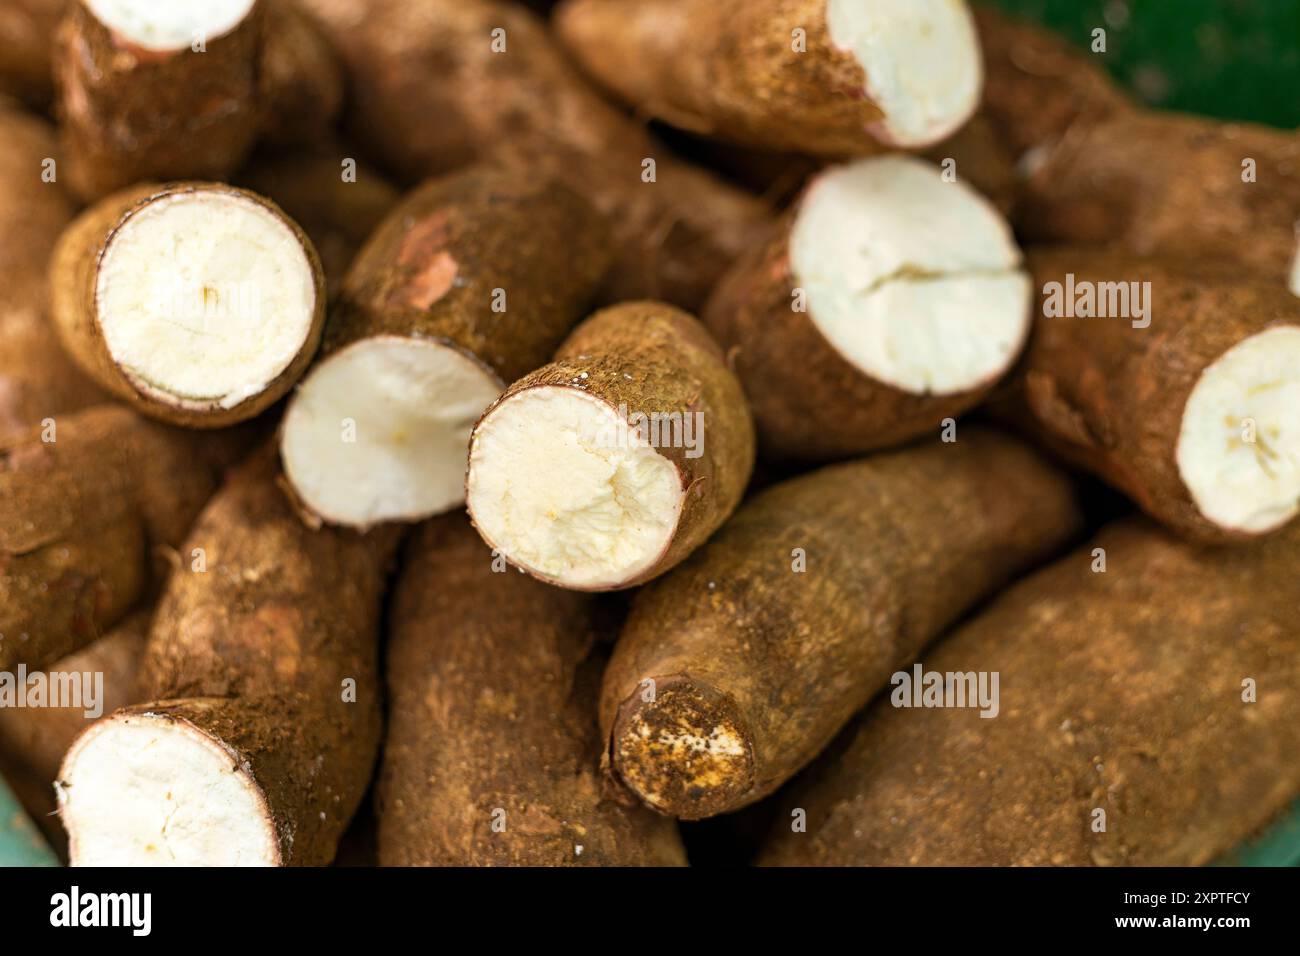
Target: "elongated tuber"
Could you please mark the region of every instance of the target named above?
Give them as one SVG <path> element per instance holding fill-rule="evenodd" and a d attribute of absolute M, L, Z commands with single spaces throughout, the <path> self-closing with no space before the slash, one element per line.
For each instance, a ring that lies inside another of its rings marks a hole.
<path fill-rule="evenodd" d="M 638 595 L 603 679 L 600 712 L 610 774 L 635 797 L 666 815 L 695 820 L 736 809 L 769 794 L 817 755 L 844 723 L 947 626 L 982 598 L 1067 544 L 1082 525 L 1069 480 L 1019 443 L 994 431 L 967 426 L 955 443 L 930 445 L 831 467 L 771 487 L 753 498 L 688 562 Z"/>
<path fill-rule="evenodd" d="M 639 808 L 626 808 L 605 797 L 599 772 L 600 744 L 594 709 L 603 657 L 596 645 L 602 628 L 592 597 L 548 587 L 495 562 L 463 515 L 430 521 L 410 542 L 394 599 L 387 667 L 391 709 L 378 790 L 380 865 L 453 866 L 476 865 L 555 866 L 683 865 L 686 859 L 673 823 Z"/>
<path fill-rule="evenodd" d="M 980 51 L 973 20 L 963 0 L 673 0 L 568 0 L 556 13 L 556 27 L 569 48 L 588 72 L 642 111 L 675 125 L 753 145 L 835 157 L 879 151 L 881 144 L 913 148 L 931 145 L 953 133 L 972 115 L 979 100 L 982 74 Z"/>
<path fill-rule="evenodd" d="M 553 43 L 544 23 L 519 5 L 488 0 L 304 0 L 304 6 L 321 18 L 350 71 L 351 95 L 348 126 L 352 136 L 409 181 L 444 174 L 476 160 L 508 164 L 527 180 L 551 177 L 570 186 L 608 215 L 615 230 L 616 261 L 605 297 L 612 301 L 642 297 L 663 298 L 687 308 L 699 307 L 718 275 L 771 214 L 764 203 L 672 155 L 640 126 L 590 89 Z"/>
<path fill-rule="evenodd" d="M 789 814 L 802 809 L 807 832 L 791 832 L 789 821 L 779 825 L 759 862 L 771 865 L 1068 865 L 1197 866 L 1211 862 L 1268 823 L 1300 794 L 1300 634 L 1294 626 L 1300 541 L 1294 532 L 1247 550 L 1202 549 L 1178 541 L 1143 521 L 1108 528 L 1084 548 L 1019 584 L 944 641 L 924 660 L 924 670 L 937 675 L 998 674 L 999 713 L 989 720 L 970 708 L 897 709 L 884 696 L 866 713 L 843 752 L 778 801 Z"/>
<path fill-rule="evenodd" d="M 148 591 L 156 549 L 178 548 L 195 517 L 216 488 L 223 469 L 242 452 L 251 436 L 244 428 L 230 433 L 184 432 L 151 423 L 123 407 L 99 406 L 61 417 L 40 430 L 0 439 L 0 670 L 10 670 L 20 662 L 39 669 L 94 641 L 131 611 Z"/>
<path fill-rule="evenodd" d="M 206 508 L 187 541 L 186 550 L 203 549 L 206 568 L 175 573 L 157 609 L 139 679 L 142 704 L 120 711 L 86 729 L 69 750 L 60 772 L 59 801 L 73 865 L 325 865 L 333 858 L 339 838 L 367 790 L 379 744 L 381 716 L 376 637 L 386 567 L 397 542 L 396 528 L 362 536 L 352 532 L 306 529 L 277 483 L 271 455 L 260 455 L 239 471 Z"/>
<path fill-rule="evenodd" d="M 974 407 L 1013 365 L 1030 329 L 1030 287 L 1011 230 L 993 206 L 960 181 L 946 181 L 941 170 L 908 156 L 870 158 L 821 173 L 775 237 L 758 241 L 724 278 L 706 310 L 705 321 L 722 344 L 753 403 L 761 447 L 766 458 L 827 460 L 887 447 L 938 431 L 943 420 Z"/>
<path fill-rule="evenodd" d="M 388 217 L 356 258 L 330 321 L 324 356 L 296 393 L 285 416 L 281 446 L 287 477 L 305 506 L 330 523 L 362 527 L 385 521 L 421 519 L 457 507 L 464 499 L 465 449 L 473 422 L 510 381 L 543 364 L 589 304 L 608 265 L 607 232 L 598 214 L 576 194 L 552 182 L 524 180 L 499 170 L 476 168 L 426 185 L 408 196 Z"/>
<path fill-rule="evenodd" d="M 1036 438 L 1120 488 L 1147 512 L 1183 535 L 1214 543 L 1241 541 L 1277 530 L 1300 511 L 1300 425 L 1294 410 L 1300 406 L 1300 302 L 1281 287 L 1219 265 L 1157 261 L 1105 250 L 1071 249 L 1035 253 L 1030 261 L 1041 296 L 1035 332 L 1010 397 L 1010 411 Z"/>
<path fill-rule="evenodd" d="M 737 506 L 750 477 L 754 458 L 753 428 L 744 394 L 717 346 L 696 319 L 663 303 L 639 302 L 610 307 L 587 320 L 565 341 L 552 363 L 515 382 L 476 424 L 471 438 L 466 486 L 469 511 L 481 535 L 510 561 L 550 584 L 585 590 L 623 589 L 648 580 L 676 565 L 709 537 Z"/>
<path fill-rule="evenodd" d="M 69 0 L 8 0 L 0 17 L 0 94 L 12 96 L 33 108 L 44 109 L 54 97 L 54 75 L 51 56 L 54 35 Z"/>
<path fill-rule="evenodd" d="M 327 300 L 321 263 L 309 238 L 274 203 L 252 193 L 222 184 L 176 183 L 163 186 L 141 185 L 106 198 L 79 217 L 61 238 L 50 267 L 52 310 L 62 341 L 83 370 L 105 388 L 153 418 L 192 427 L 222 427 L 254 417 L 287 393 L 310 362 L 321 339 Z"/>

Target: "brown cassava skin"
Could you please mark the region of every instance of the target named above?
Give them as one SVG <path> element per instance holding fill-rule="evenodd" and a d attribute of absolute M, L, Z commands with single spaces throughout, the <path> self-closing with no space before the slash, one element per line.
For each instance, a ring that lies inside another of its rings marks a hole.
<path fill-rule="evenodd" d="M 58 31 L 54 54 L 70 190 L 89 203 L 140 181 L 179 179 L 225 180 L 247 157 L 260 134 L 281 142 L 294 142 L 327 131 L 344 99 L 341 66 L 322 30 L 289 0 L 258 0 L 243 21 L 222 36 L 204 38 L 206 49 L 148 50 L 129 43 L 100 23 L 79 0 L 71 0 L 67 16 Z"/>
<path fill-rule="evenodd" d="M 1295 531 L 1250 549 L 1205 549 L 1181 542 L 1141 520 L 1109 527 L 1085 547 L 1021 583 L 941 643 L 923 665 L 928 672 L 999 672 L 1000 711 L 993 719 L 980 719 L 978 708 L 895 709 L 884 696 L 865 714 L 844 751 L 779 800 L 784 811 L 760 862 L 770 865 L 1078 865 L 1195 866 L 1212 862 L 1283 812 L 1300 790 L 1300 634 L 1293 625 L 1300 584 L 1294 571 L 1300 552 Z M 807 833 L 789 832 L 793 808 L 806 810 Z M 1243 702 L 1243 681 L 1257 681 L 1258 702 Z M 1106 573 L 1093 573 L 1095 547 L 1106 550 Z M 1094 832 L 1095 809 L 1105 810 L 1106 832 Z"/>
<path fill-rule="evenodd" d="M 331 299 L 341 290 L 347 270 L 361 247 L 399 201 L 398 190 L 375 171 L 364 165 L 357 165 L 354 181 L 345 181 L 343 163 L 357 155 L 350 147 L 323 144 L 282 153 L 259 155 L 237 176 L 237 184 L 269 198 L 298 223 L 310 238 L 320 257 L 325 275 L 327 292 Z"/>
<path fill-rule="evenodd" d="M 993 430 L 963 427 L 955 444 L 934 444 L 827 468 L 771 487 L 750 500 L 715 537 L 678 570 L 639 593 L 604 676 L 599 710 L 609 773 L 638 799 L 664 814 L 692 820 L 738 809 L 771 793 L 818 754 L 847 720 L 932 639 L 972 605 L 1067 544 L 1082 524 L 1070 481 L 1018 442 Z M 673 743 L 683 733 L 719 744 L 716 755 Z M 795 573 L 801 555 L 807 570 Z"/>
<path fill-rule="evenodd" d="M 249 191 L 222 184 L 183 182 L 164 184 L 140 184 L 109 196 L 82 213 L 64 233 L 54 251 L 49 270 L 52 316 L 63 345 L 82 370 L 102 388 L 154 419 L 193 428 L 221 428 L 253 418 L 284 396 L 299 379 L 313 359 L 324 330 L 327 300 L 323 267 L 309 236 L 272 201 Z M 226 408 L 217 400 L 187 399 L 150 387 L 129 370 L 119 365 L 108 349 L 99 322 L 96 297 L 101 257 L 123 224 L 150 204 L 192 193 L 236 195 L 257 203 L 281 220 L 293 231 L 306 255 L 314 280 L 315 304 L 312 325 L 296 357 L 262 391 Z"/>
<path fill-rule="evenodd" d="M 984 55 L 985 75 L 983 98 L 979 115 L 992 125 L 998 138 L 1017 160 L 1030 150 L 1050 146 L 1080 125 L 1136 110 L 1133 101 L 1107 73 L 1100 55 L 1091 54 L 1044 28 L 980 5 L 972 7 Z"/>
<path fill-rule="evenodd" d="M 86 707 L 44 707 L 0 708 L 0 760 L 39 779 L 43 787 L 40 807 L 27 806 L 34 817 L 44 816 L 55 810 L 53 785 L 64 755 L 75 738 L 98 718 L 85 716 Z M 101 674 L 103 682 L 102 717 L 137 702 L 136 677 L 144 649 L 151 611 L 141 610 L 131 614 L 103 637 L 80 650 L 49 665 L 48 671 L 66 674 Z"/>
<path fill-rule="evenodd" d="M 1037 251 L 1028 257 L 1039 296 L 1030 345 L 999 410 L 1073 464 L 1088 469 L 1127 494 L 1150 515 L 1183 536 L 1209 543 L 1232 543 L 1257 536 L 1223 527 L 1202 516 L 1180 476 L 1176 456 L 1186 402 L 1205 369 L 1240 341 L 1275 326 L 1300 325 L 1300 301 L 1279 287 L 1213 264 L 1140 259 L 1121 252 L 1084 248 Z M 1151 325 L 1135 329 L 1131 318 L 1045 317 L 1046 284 L 1064 281 L 1073 272 L 1077 282 L 1151 282 Z"/>
<path fill-rule="evenodd" d="M 722 270 L 743 247 L 751 230 L 768 220 L 769 210 L 761 201 L 672 156 L 639 125 L 592 91 L 553 43 L 544 23 L 529 11 L 512 3 L 436 0 L 305 0 L 304 5 L 325 23 L 351 74 L 350 134 L 401 176 L 412 182 L 482 160 L 512 165 L 523 179 L 551 177 L 565 183 L 608 215 L 615 231 L 616 264 L 604 296 L 611 301 L 642 297 L 662 298 L 688 308 L 698 307 Z M 492 51 L 493 30 L 505 30 L 506 53 Z M 655 160 L 655 182 L 643 182 L 643 162 Z"/>
<path fill-rule="evenodd" d="M 797 209 L 735 263 L 718 285 L 703 315 L 706 325 L 727 351 L 728 361 L 740 379 L 753 406 L 761 453 L 768 460 L 828 461 L 896 446 L 927 435 L 937 435 L 945 419 L 956 417 L 978 405 L 999 381 L 997 376 L 975 388 L 951 395 L 914 394 L 875 379 L 845 358 L 818 329 L 809 310 L 797 311 L 795 295 L 801 285 L 791 267 L 790 240 Z"/>
<path fill-rule="evenodd" d="M 630 414 L 702 414 L 702 455 L 686 458 L 687 448 L 658 447 L 658 453 L 673 462 L 686 496 L 671 540 L 657 560 L 638 575 L 605 589 L 626 588 L 646 582 L 674 567 L 706 540 L 738 506 L 754 467 L 755 441 L 750 411 L 741 385 L 726 366 L 723 354 L 700 323 L 683 311 L 659 302 L 630 302 L 602 310 L 581 324 L 557 351 L 554 361 L 515 382 L 484 414 L 469 443 L 472 471 L 477 430 L 499 405 L 534 387 L 558 387 L 578 390 Z M 488 542 L 510 557 L 501 542 Z"/>
<path fill-rule="evenodd" d="M 592 597 L 546 586 L 497 563 L 463 516 L 454 514 L 425 524 L 410 543 L 393 602 L 388 662 L 390 717 L 377 795 L 380 866 L 606 866 L 685 865 L 686 859 L 674 824 L 638 808 L 626 808 L 604 796 L 599 770 L 600 740 L 594 712 L 602 657 L 596 647 L 600 629 Z"/>
<path fill-rule="evenodd" d="M 1300 138 L 1294 132 L 1247 124 L 1229 124 L 1178 114 L 1140 113 L 1078 128 L 1053 148 L 1028 182 L 1017 216 L 1017 228 L 1036 241 L 1115 244 L 1136 254 L 1180 257 L 1232 264 L 1286 286 L 1300 241 L 1296 225 L 1300 218 Z M 1246 160 L 1254 160 L 1254 181 L 1247 182 Z"/>
<path fill-rule="evenodd" d="M 478 167 L 429 183 L 404 198 L 369 239 L 353 263 L 327 331 L 324 351 L 327 355 L 363 339 L 381 336 L 400 336 L 440 342 L 473 356 L 504 384 L 543 364 L 592 300 L 609 261 L 608 232 L 600 216 L 577 194 L 552 182 L 519 177 L 503 170 Z M 492 311 L 497 288 L 505 291 L 505 311 Z"/>
<path fill-rule="evenodd" d="M 46 271 L 48 259 L 62 231 L 73 216 L 73 206 L 58 182 L 43 182 L 46 159 L 57 160 L 57 142 L 52 125 L 0 101 L 0 177 L 0 234 L 10 238 L 0 245 L 0 434 L 36 427 L 46 419 L 102 401 L 103 393 L 78 371 L 64 353 L 48 317 Z"/>
<path fill-rule="evenodd" d="M 641 112 L 696 132 L 759 147 L 834 157 L 869 153 L 880 149 L 882 111 L 867 95 L 868 78 L 852 53 L 835 47 L 828 34 L 824 0 L 570 0 L 555 12 L 555 28 L 571 53 L 587 72 Z M 792 38 L 795 28 L 806 30 L 806 51 L 795 52 Z"/>
<path fill-rule="evenodd" d="M 391 525 L 367 535 L 332 529 L 313 531 L 303 525 L 279 486 L 272 456 L 261 454 L 237 472 L 207 507 L 185 543 L 185 554 L 203 549 L 207 569 L 196 573 L 187 563 L 171 579 L 156 611 L 139 676 L 139 698 L 152 701 L 117 714 L 153 714 L 190 725 L 225 747 L 261 791 L 279 843 L 281 865 L 325 866 L 333 858 L 339 839 L 369 786 L 381 732 L 381 690 L 378 672 L 378 624 L 385 577 L 401 531 Z M 346 679 L 356 680 L 356 701 L 343 700 Z M 78 854 L 76 829 L 70 831 L 73 864 Z"/>
<path fill-rule="evenodd" d="M 147 593 L 155 550 L 178 547 L 195 517 L 216 488 L 223 469 L 243 451 L 252 436 L 246 430 L 209 434 L 180 431 L 152 423 L 121 406 L 99 406 L 57 418 L 52 428 L 0 438 L 0 636 L 0 670 L 10 670 L 19 663 L 40 669 L 93 641 L 123 618 Z"/>
<path fill-rule="evenodd" d="M 994 204 L 1003 215 L 1009 216 L 1014 209 L 1018 196 L 1019 182 L 1015 162 L 1016 158 L 996 126 L 985 113 L 978 113 L 951 137 L 925 151 L 922 155 L 944 168 L 950 160 L 956 180 L 967 183 Z"/>
<path fill-rule="evenodd" d="M 69 0 L 6 0 L 0 19 L 0 94 L 14 96 L 29 106 L 42 109 L 48 105 L 54 95 L 54 78 L 51 58 L 54 34 Z"/>

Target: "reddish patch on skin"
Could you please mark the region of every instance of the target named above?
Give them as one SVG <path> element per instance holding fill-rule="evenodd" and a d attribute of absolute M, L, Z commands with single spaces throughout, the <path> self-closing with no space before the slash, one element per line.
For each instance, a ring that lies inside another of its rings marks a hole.
<path fill-rule="evenodd" d="M 304 624 L 301 612 L 292 606 L 280 604 L 261 607 L 244 627 L 246 640 L 250 646 L 260 648 L 275 648 L 276 652 L 271 663 L 277 677 L 288 680 L 296 676 L 299 670 L 302 651 L 301 640 Z"/>
<path fill-rule="evenodd" d="M 448 244 L 446 212 L 442 212 L 419 222 L 406 232 L 396 252 L 396 261 L 399 266 L 415 270 L 406 282 L 400 283 L 388 296 L 387 305 L 426 310 L 448 293 L 453 287 L 460 265 L 446 248 Z"/>

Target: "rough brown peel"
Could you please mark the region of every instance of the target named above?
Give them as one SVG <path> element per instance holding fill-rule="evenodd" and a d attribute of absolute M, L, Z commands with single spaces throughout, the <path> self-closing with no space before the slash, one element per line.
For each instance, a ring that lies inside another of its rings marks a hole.
<path fill-rule="evenodd" d="M 596 590 L 632 587 L 667 571 L 701 545 L 738 506 L 755 461 L 753 426 L 744 393 L 708 332 L 691 315 L 659 302 L 632 302 L 602 310 L 578 327 L 559 349 L 553 362 L 515 382 L 484 414 L 471 436 L 466 487 L 470 513 L 483 537 L 511 561 L 544 580 L 567 587 Z M 649 444 L 632 451 L 618 443 L 622 430 L 654 416 L 663 424 L 639 430 Z M 623 561 L 618 549 L 649 525 L 662 528 L 662 534 Z M 544 528 L 542 536 L 521 537 L 520 528 Z M 581 429 L 595 418 L 604 425 L 591 435 Z M 571 466 L 582 470 L 581 475 L 564 473 Z"/>
<path fill-rule="evenodd" d="M 740 808 L 770 793 L 816 756 L 843 724 L 936 636 L 972 605 L 1066 544 L 1082 525 L 1069 480 L 1019 443 L 994 431 L 967 426 L 955 444 L 935 444 L 828 468 L 773 486 L 752 499 L 689 562 L 639 593 L 604 677 L 600 709 L 609 772 L 637 798 L 666 815 L 693 820 Z"/>
<path fill-rule="evenodd" d="M 112 807 L 94 805 L 92 793 L 99 782 L 79 772 L 87 755 L 106 744 L 114 724 L 182 726 L 228 752 L 234 769 L 256 792 L 276 839 L 272 861 L 282 865 L 325 865 L 333 858 L 339 838 L 364 795 L 377 754 L 381 721 L 377 636 L 382 590 L 399 534 L 391 527 L 366 536 L 344 531 L 312 531 L 304 527 L 279 487 L 271 455 L 260 455 L 234 475 L 206 509 L 186 541 L 186 550 L 204 549 L 206 570 L 180 570 L 171 580 L 156 613 L 140 675 L 140 697 L 153 702 L 120 711 L 83 734 L 69 752 L 61 772 L 60 811 L 69 830 L 72 862 L 101 861 L 118 845 L 93 845 L 99 818 L 112 814 Z M 131 833 L 123 838 L 131 862 L 161 851 L 168 838 L 164 832 L 151 847 L 131 845 Z M 135 780 L 149 798 L 155 788 L 183 788 L 185 767 L 177 766 L 174 781 Z M 175 811 L 180 818 L 206 810 L 201 793 Z M 140 769 L 128 752 L 126 774 Z M 219 828 L 233 822 L 215 818 L 207 824 Z"/>
<path fill-rule="evenodd" d="M 1300 341 L 1300 302 L 1283 289 L 1219 264 L 1142 259 L 1117 251 L 1080 248 L 1042 251 L 1030 256 L 1039 298 L 1034 335 L 1003 410 L 1051 448 L 1121 489 L 1148 513 L 1182 535 L 1213 543 L 1241 541 L 1278 528 L 1295 512 L 1295 498 L 1286 489 L 1295 485 L 1299 437 L 1285 397 L 1295 391 L 1294 355 Z M 1066 304 L 1073 314 L 1047 316 L 1052 282 L 1066 288 L 1072 275 L 1075 289 L 1100 289 L 1093 317 L 1074 299 Z M 1142 283 L 1150 283 L 1147 318 L 1139 317 L 1132 307 Z M 1271 519 L 1250 517 L 1250 498 L 1273 508 Z M 1222 398 L 1208 390 L 1226 388 L 1209 374 L 1218 368 L 1220 377 L 1236 381 Z M 1132 303 L 1126 314 L 1106 316 L 1094 314 L 1124 301 Z M 1244 474 L 1251 484 L 1229 484 L 1228 477 Z M 1235 491 L 1239 507 L 1220 510 Z M 1204 406 L 1192 399 L 1204 393 Z M 1108 289 L 1123 292 L 1114 299 Z"/>
<path fill-rule="evenodd" d="M 463 516 L 449 516 L 427 523 L 410 542 L 392 607 L 387 667 L 391 706 L 378 792 L 379 864 L 407 866 L 596 866 L 683 865 L 686 859 L 673 824 L 638 808 L 626 808 L 604 797 L 599 771 L 600 744 L 594 711 L 603 656 L 597 646 L 601 627 L 592 597 L 547 587 L 494 560 Z"/>
<path fill-rule="evenodd" d="M 193 520 L 217 486 L 222 469 L 246 446 L 247 434 L 207 434 L 184 432 L 153 424 L 118 406 L 100 406 L 57 418 L 54 427 L 0 439 L 0 636 L 0 671 L 23 663 L 40 669 L 96 639 L 134 607 L 147 591 L 155 548 L 178 548 Z"/>
<path fill-rule="evenodd" d="M 31 107 L 44 109 L 54 96 L 54 79 L 51 55 L 54 35 L 68 0 L 8 0 L 4 14 L 0 18 L 0 93 L 15 97 Z"/>
<path fill-rule="evenodd" d="M 543 21 L 513 3 L 453 0 L 306 0 L 304 5 L 325 23 L 351 74 L 350 134 L 410 181 L 443 174 L 476 160 L 511 164 L 526 179 L 554 177 L 590 199 L 614 223 L 616 262 L 606 295 L 611 300 L 639 297 L 664 298 L 688 308 L 696 307 L 752 230 L 768 218 L 768 208 L 755 198 L 672 156 L 637 124 L 591 90 L 555 46 Z"/>
<path fill-rule="evenodd" d="M 999 673 L 999 713 L 983 720 L 976 708 L 895 709 L 884 696 L 865 715 L 844 752 L 780 801 L 785 811 L 760 862 L 770 865 L 1195 866 L 1210 863 L 1266 825 L 1300 794 L 1300 638 L 1294 625 L 1300 545 L 1294 532 L 1247 550 L 1202 549 L 1177 541 L 1152 525 L 1136 521 L 1108 528 L 1087 546 L 1020 584 L 942 642 L 923 664 L 929 673 Z M 790 815 L 797 807 L 806 813 L 807 833 L 790 832 Z M 1106 571 L 1095 574 L 1097 547 L 1105 550 Z"/>

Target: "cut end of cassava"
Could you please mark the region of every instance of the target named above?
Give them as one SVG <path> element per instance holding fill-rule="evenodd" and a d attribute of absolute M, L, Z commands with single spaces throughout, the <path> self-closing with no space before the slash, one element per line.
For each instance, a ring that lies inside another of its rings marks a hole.
<path fill-rule="evenodd" d="M 467 494 L 470 513 L 484 539 L 514 564 L 547 581 L 574 589 L 599 590 L 625 586 L 658 563 L 673 538 L 685 497 L 678 468 L 650 444 L 613 406 L 575 387 L 539 386 L 520 390 L 493 408 L 474 430 L 470 448 Z"/>
<path fill-rule="evenodd" d="M 715 690 L 688 677 L 676 676 L 655 681 L 652 700 L 645 700 L 651 690 L 641 688 L 623 704 L 613 728 L 610 749 L 611 766 L 618 779 L 646 805 L 666 815 L 684 819 L 702 819 L 733 808 L 754 783 L 754 750 L 733 703 Z"/>
<path fill-rule="evenodd" d="M 852 53 L 867 77 L 866 95 L 883 112 L 883 118 L 872 132 L 883 141 L 909 149 L 933 145 L 955 132 L 975 113 L 982 92 L 983 62 L 974 20 L 964 0 L 827 0 L 826 15 L 829 34 L 834 46 Z"/>
<path fill-rule="evenodd" d="M 1296 256 L 1293 263 L 1290 276 L 1289 287 L 1291 292 L 1296 296 L 1300 296 L 1300 248 L 1297 248 Z"/>
<path fill-rule="evenodd" d="M 1300 404 L 1300 326 L 1278 326 L 1245 339 L 1222 355 L 1202 373 L 1184 408 L 1177 453 L 1180 474 L 1202 516 L 1229 532 L 1262 535 L 1283 526 L 1300 512 Z"/>
<path fill-rule="evenodd" d="M 227 34 L 245 20 L 257 0 L 109 0 L 82 0 L 89 12 L 103 25 L 128 43 L 147 50 L 168 51 L 190 48 L 198 41 L 205 41 Z"/>
<path fill-rule="evenodd" d="M 415 521 L 453 509 L 465 500 L 465 458 L 471 429 L 482 412 L 501 392 L 504 386 L 489 369 L 464 352 L 446 343 L 395 336 L 377 336 L 356 342 L 319 363 L 299 387 L 288 408 L 282 428 L 281 449 L 286 476 L 304 504 L 330 523 L 362 528 L 388 521 Z"/>
<path fill-rule="evenodd" d="M 308 346 L 317 329 L 317 271 L 298 231 L 278 212 L 247 195 L 217 187 L 167 192 L 133 210 L 108 238 L 100 259 L 95 289 L 96 321 L 110 356 L 139 393 L 176 408 L 197 410 L 230 409 L 264 392 Z"/>
<path fill-rule="evenodd" d="M 1031 284 L 1010 228 L 995 207 L 963 183 L 946 181 L 938 168 L 904 156 L 885 156 L 830 169 L 813 184 L 801 204 L 790 240 L 791 269 L 806 298 L 808 316 L 827 341 L 851 364 L 875 380 L 912 394 L 953 395 L 988 385 L 1009 370 L 1026 340 L 1031 320 Z"/>
<path fill-rule="evenodd" d="M 58 787 L 61 818 L 69 834 L 71 863 L 75 866 L 273 866 L 279 863 L 278 843 L 263 794 L 229 749 L 189 722 L 157 713 L 119 714 L 95 724 L 80 737 L 65 757 Z"/>

